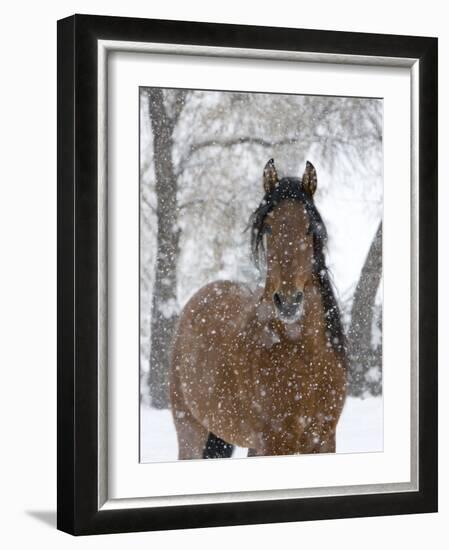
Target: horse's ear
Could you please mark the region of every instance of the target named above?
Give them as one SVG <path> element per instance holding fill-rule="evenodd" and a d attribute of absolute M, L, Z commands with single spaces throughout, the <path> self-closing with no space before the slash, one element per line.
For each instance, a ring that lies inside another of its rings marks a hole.
<path fill-rule="evenodd" d="M 273 191 L 275 187 L 279 180 L 278 176 L 277 171 L 274 164 L 274 159 L 270 159 L 265 166 L 263 173 L 263 186 L 266 193 L 269 193 Z"/>
<path fill-rule="evenodd" d="M 310 197 L 313 197 L 317 187 L 317 174 L 314 166 L 307 160 L 305 171 L 302 178 L 302 185 L 304 190 L 308 193 Z"/>

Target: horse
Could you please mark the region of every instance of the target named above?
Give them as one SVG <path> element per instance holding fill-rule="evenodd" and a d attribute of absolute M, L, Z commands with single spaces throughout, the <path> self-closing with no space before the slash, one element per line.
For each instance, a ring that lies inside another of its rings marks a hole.
<path fill-rule="evenodd" d="M 324 254 L 328 233 L 313 199 L 317 186 L 317 172 L 308 160 L 302 177 L 279 177 L 272 158 L 263 169 L 263 200 L 250 218 L 252 256 L 256 263 L 265 260 L 265 286 L 253 292 L 246 284 L 229 281 L 214 281 L 197 291 L 183 308 L 173 340 L 169 385 L 171 409 L 178 442 L 178 459 L 229 458 L 235 446 L 248 448 L 248 456 L 266 456 L 321 453 L 334 453 L 336 449 L 336 428 L 346 397 L 347 373 L 346 343 L 339 309 Z"/>

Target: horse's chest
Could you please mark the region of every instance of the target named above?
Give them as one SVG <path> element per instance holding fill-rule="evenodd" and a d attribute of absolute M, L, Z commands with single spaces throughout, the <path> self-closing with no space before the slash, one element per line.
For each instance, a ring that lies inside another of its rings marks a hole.
<path fill-rule="evenodd" d="M 311 356 L 301 355 L 296 349 L 277 354 L 274 348 L 271 353 L 260 354 L 259 362 L 253 365 L 254 377 L 254 401 L 262 410 L 292 414 L 313 413 L 317 411 L 327 411 L 335 408 L 344 391 L 344 380 L 339 376 L 340 370 L 337 364 L 329 357 Z"/>

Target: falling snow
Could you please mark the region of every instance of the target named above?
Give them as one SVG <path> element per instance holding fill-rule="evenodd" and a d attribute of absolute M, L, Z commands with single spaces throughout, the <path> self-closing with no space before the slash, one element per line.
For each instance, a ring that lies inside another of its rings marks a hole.
<path fill-rule="evenodd" d="M 141 461 L 146 462 L 172 460 L 177 458 L 177 444 L 171 411 L 150 408 L 149 375 L 155 374 L 156 350 L 167 359 L 172 351 L 169 339 L 182 309 L 198 289 L 213 281 L 228 280 L 248 285 L 248 291 L 258 293 L 273 262 L 269 257 L 259 271 L 252 262 L 249 252 L 250 231 L 246 231 L 249 217 L 262 198 L 261 166 L 273 155 L 282 173 L 300 176 L 300 168 L 309 157 L 318 167 L 318 187 L 315 198 L 329 235 L 326 257 L 341 308 L 346 329 L 350 326 L 354 292 L 369 249 L 382 215 L 382 101 L 375 100 L 206 92 L 163 92 L 168 120 L 177 120 L 172 136 L 172 150 L 164 153 L 163 159 L 173 164 L 172 192 L 168 193 L 155 185 L 154 140 L 150 121 L 147 91 L 142 89 L 141 114 L 141 227 L 140 358 L 142 403 L 141 407 Z M 382 391 L 382 360 L 372 359 L 372 350 L 382 350 L 382 287 L 380 283 L 370 321 L 369 347 L 354 360 L 354 371 L 359 378 L 364 399 L 347 398 L 337 429 L 337 453 L 382 451 L 383 424 L 382 397 L 372 397 Z M 193 326 L 199 326 L 208 339 L 202 345 L 201 353 L 213 355 L 222 331 L 236 331 L 240 340 L 248 337 L 244 324 L 240 327 L 229 311 L 223 309 L 217 325 L 201 314 L 193 319 Z M 279 348 L 280 337 L 268 324 L 273 308 L 266 304 L 257 309 L 256 319 L 267 327 L 258 333 L 257 347 L 269 354 Z M 320 335 L 319 327 L 302 328 L 295 322 L 285 321 L 285 333 L 299 355 L 304 353 L 303 338 Z M 312 380 L 307 388 L 301 386 L 301 372 L 285 385 L 285 398 L 298 403 L 318 390 L 318 384 Z M 254 382 L 261 402 L 253 404 L 259 415 L 268 414 L 263 405 L 279 390 L 266 384 L 263 373 Z M 324 420 L 329 422 L 344 397 L 330 393 Z M 214 395 L 213 372 L 203 374 L 204 397 Z M 286 418 L 270 418 L 273 432 L 282 431 Z M 288 228 L 281 233 L 289 248 L 296 246 Z M 328 351 L 342 342 L 326 332 Z M 281 360 L 272 364 L 282 378 L 285 371 Z M 193 377 L 202 367 L 192 362 L 188 364 Z M 239 377 L 241 365 L 231 365 L 230 374 Z M 262 237 L 265 245 L 272 232 L 268 224 Z M 313 419 L 307 416 L 296 419 L 308 427 Z M 246 456 L 246 449 L 236 448 L 233 457 Z M 246 421 L 235 411 L 235 424 L 244 425 Z M 309 245 L 302 239 L 298 248 L 305 254 Z M 163 217 L 161 212 L 171 213 L 163 226 L 158 225 Z M 215 286 L 215 298 L 221 299 L 222 288 Z M 175 417 L 182 421 L 186 413 L 176 410 Z M 202 404 L 192 398 L 191 406 L 197 410 Z M 287 247 L 283 256 L 288 263 L 291 254 Z M 217 409 L 223 411 L 223 403 L 218 396 Z M 314 231 L 323 231 L 321 224 L 315 224 Z M 182 391 L 193 392 L 185 382 Z M 224 380 L 224 386 L 232 384 L 232 380 Z M 297 313 L 302 315 L 302 304 Z"/>

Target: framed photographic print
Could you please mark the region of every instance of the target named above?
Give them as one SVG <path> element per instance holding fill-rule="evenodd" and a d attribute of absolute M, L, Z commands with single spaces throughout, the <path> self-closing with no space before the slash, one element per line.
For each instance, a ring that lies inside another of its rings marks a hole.
<path fill-rule="evenodd" d="M 430 38 L 76 15 L 58 22 L 58 528 L 74 535 L 425 512 L 437 511 L 437 43 Z"/>

